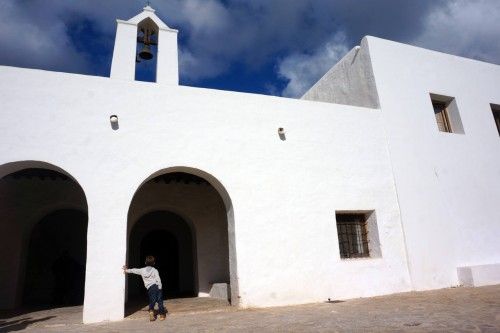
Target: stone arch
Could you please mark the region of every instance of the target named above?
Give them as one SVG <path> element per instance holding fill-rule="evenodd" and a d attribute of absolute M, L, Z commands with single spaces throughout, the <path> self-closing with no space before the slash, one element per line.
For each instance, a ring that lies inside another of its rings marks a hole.
<path fill-rule="evenodd" d="M 180 210 L 176 207 L 171 205 L 161 204 L 163 205 L 155 205 L 149 206 L 137 211 L 133 216 L 128 216 L 129 223 L 127 223 L 127 240 L 129 243 L 131 239 L 130 237 L 133 229 L 142 217 L 152 213 L 157 212 L 163 211 L 172 213 L 180 217 L 185 223 L 189 229 L 192 242 L 192 248 L 194 259 L 193 276 L 195 280 L 194 283 L 194 290 L 198 290 L 198 272 L 196 258 L 195 254 L 197 251 L 197 247 L 196 232 L 194 224 L 190 217 L 185 214 Z M 127 247 L 127 254 L 126 256 L 128 262 L 130 259 L 129 247 Z M 128 292 L 128 286 L 127 289 L 127 294 Z"/>
<path fill-rule="evenodd" d="M 160 169 L 152 173 L 140 183 L 130 200 L 129 212 L 128 213 L 129 220 L 128 224 L 131 224 L 130 217 L 135 215 L 136 219 L 141 215 L 137 214 L 133 214 L 132 209 L 134 209 L 134 199 L 145 184 L 158 177 L 164 175 L 178 173 L 182 173 L 192 175 L 200 178 L 206 181 L 216 192 L 223 206 L 227 231 L 228 263 L 231 305 L 238 305 L 239 300 L 238 291 L 238 281 L 236 255 L 235 236 L 235 222 L 232 201 L 226 188 L 218 178 L 207 172 L 197 168 L 182 166 L 174 166 Z M 193 220 L 182 212 L 171 206 L 166 206 L 167 209 L 183 217 L 193 226 Z M 160 208 L 153 205 L 147 208 L 144 208 L 143 212 L 151 211 Z"/>
<path fill-rule="evenodd" d="M 0 260 L 3 265 L 12 269 L 12 277 L 0 279 L 0 308 L 11 309 L 20 306 L 25 298 L 24 293 L 26 279 L 27 259 L 32 235 L 38 223 L 53 212 L 65 210 L 79 211 L 87 214 L 88 209 L 86 195 L 79 183 L 70 173 L 58 166 L 44 161 L 28 160 L 0 164 L 0 231 L 0 238 L 4 235 L 9 235 L 8 239 L 1 239 Z M 81 238 L 86 240 L 86 234 Z M 84 218 L 87 224 L 88 218 Z"/>
<path fill-rule="evenodd" d="M 60 167 L 54 164 L 48 162 L 36 160 L 20 160 L 18 161 L 10 162 L 0 165 L 0 179 L 8 175 L 24 169 L 45 169 L 55 171 L 60 173 L 66 176 L 74 181 L 81 187 L 77 180 L 71 175 L 71 173 Z"/>

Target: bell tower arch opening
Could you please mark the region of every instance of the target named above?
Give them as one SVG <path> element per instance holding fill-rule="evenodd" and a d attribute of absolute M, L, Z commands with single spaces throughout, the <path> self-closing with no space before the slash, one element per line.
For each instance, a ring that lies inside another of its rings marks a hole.
<path fill-rule="evenodd" d="M 149 6 L 144 7 L 142 12 L 134 17 L 126 21 L 122 20 L 117 20 L 117 28 L 110 75 L 111 78 L 129 81 L 139 80 L 143 81 L 156 82 L 161 84 L 178 85 L 179 81 L 178 58 L 178 48 L 177 39 L 178 31 L 169 27 L 155 14 L 155 10 Z"/>
<path fill-rule="evenodd" d="M 135 80 L 139 81 L 156 82 L 156 76 L 158 49 L 158 35 L 159 31 L 158 27 L 152 19 L 148 17 L 138 24 L 137 39 L 137 49 L 135 73 Z"/>
<path fill-rule="evenodd" d="M 234 232 L 234 223 L 232 203 L 224 187 L 216 178 L 198 169 L 183 167 L 175 167 L 158 171 L 146 179 L 136 191 L 131 202 L 128 215 L 127 258 L 129 267 L 143 266 L 146 255 L 154 255 L 158 257 L 157 265 L 167 298 L 188 297 L 212 297 L 225 300 L 232 305 L 238 304 L 238 294 Z M 137 301 L 138 297 L 142 297 L 142 302 L 146 301 L 146 295 L 140 277 L 127 275 L 127 299 L 131 302 Z"/>

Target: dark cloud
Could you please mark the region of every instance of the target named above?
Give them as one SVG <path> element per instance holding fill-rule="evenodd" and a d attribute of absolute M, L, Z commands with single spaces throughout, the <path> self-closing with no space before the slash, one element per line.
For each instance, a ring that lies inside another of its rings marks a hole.
<path fill-rule="evenodd" d="M 261 83 L 274 93 L 280 87 L 284 87 L 283 94 L 296 97 L 315 81 L 349 49 L 357 44 L 364 35 L 372 35 L 470 57 L 500 63 L 499 47 L 496 41 L 499 34 L 500 1 L 494 0 L 407 0 L 358 0 L 164 0 L 151 0 L 152 5 L 167 24 L 180 30 L 181 64 L 181 79 L 193 85 L 225 75 L 237 65 L 254 72 L 264 68 L 275 68 Z M 138 13 L 144 5 L 144 0 L 77 0 L 0 0 L 0 64 L 100 75 L 108 75 L 112 51 L 116 18 L 127 19 Z"/>
<path fill-rule="evenodd" d="M 367 35 L 373 35 L 378 37 L 396 40 L 410 40 L 420 33 L 425 21 L 425 17 L 431 12 L 444 5 L 447 2 L 436 0 L 422 0 L 416 1 L 412 0 L 358 1 L 347 1 L 336 1 L 330 2 L 330 14 L 335 15 L 337 21 L 341 26 L 345 27 L 351 40 L 355 42 Z"/>

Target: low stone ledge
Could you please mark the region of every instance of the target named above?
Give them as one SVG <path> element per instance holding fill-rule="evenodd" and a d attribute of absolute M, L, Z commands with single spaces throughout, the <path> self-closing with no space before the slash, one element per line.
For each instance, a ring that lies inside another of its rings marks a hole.
<path fill-rule="evenodd" d="M 500 284 L 500 264 L 490 264 L 488 265 L 481 265 L 471 266 L 457 267 L 457 272 L 460 285 L 474 287 L 491 285 Z"/>
<path fill-rule="evenodd" d="M 227 283 L 213 283 L 211 287 L 209 295 L 213 298 L 228 300 L 229 298 L 229 284 Z"/>

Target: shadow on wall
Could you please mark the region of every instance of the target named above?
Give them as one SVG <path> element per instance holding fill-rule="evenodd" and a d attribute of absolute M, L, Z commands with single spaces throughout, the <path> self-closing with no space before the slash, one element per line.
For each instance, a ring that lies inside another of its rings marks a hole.
<path fill-rule="evenodd" d="M 350 51 L 333 67 L 301 97 L 301 99 L 315 101 L 338 104 L 342 104 L 377 109 L 380 107 L 378 92 L 376 85 L 366 36 L 361 42 L 360 46 L 355 47 Z"/>

